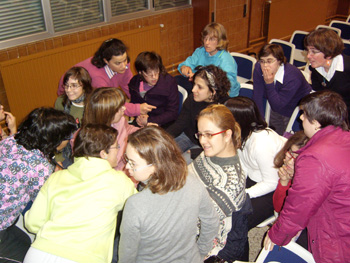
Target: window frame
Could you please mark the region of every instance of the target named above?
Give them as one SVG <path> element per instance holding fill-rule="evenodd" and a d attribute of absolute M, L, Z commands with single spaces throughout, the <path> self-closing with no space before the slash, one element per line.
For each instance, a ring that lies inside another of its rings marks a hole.
<path fill-rule="evenodd" d="M 96 23 L 62 31 L 56 32 L 54 30 L 54 26 L 52 17 L 51 12 L 51 8 L 49 0 L 41 0 L 41 4 L 42 6 L 44 23 L 46 28 L 46 32 L 42 32 L 14 38 L 6 40 L 0 41 L 0 50 L 6 49 L 18 46 L 32 42 L 36 42 L 56 37 L 74 33 L 95 28 L 130 20 L 133 20 L 154 15 L 158 15 L 160 14 L 188 8 L 192 6 L 192 0 L 187 0 L 190 2 L 186 5 L 163 9 L 156 11 L 154 5 L 154 0 L 148 0 L 149 9 L 130 13 L 124 15 L 112 16 L 111 8 L 111 0 L 102 0 L 103 7 L 104 21 Z"/>

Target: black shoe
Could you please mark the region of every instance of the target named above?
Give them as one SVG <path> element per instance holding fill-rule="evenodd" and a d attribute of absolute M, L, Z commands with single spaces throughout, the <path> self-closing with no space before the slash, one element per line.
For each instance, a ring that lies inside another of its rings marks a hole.
<path fill-rule="evenodd" d="M 220 258 L 221 257 L 215 256 L 211 256 L 205 260 L 204 263 L 222 263 L 226 262 L 225 260 Z"/>

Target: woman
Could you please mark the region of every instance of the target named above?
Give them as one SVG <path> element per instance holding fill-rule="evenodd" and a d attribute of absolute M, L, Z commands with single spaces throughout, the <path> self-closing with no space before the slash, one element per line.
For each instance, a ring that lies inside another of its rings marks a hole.
<path fill-rule="evenodd" d="M 54 152 L 62 150 L 66 146 L 76 129 L 75 121 L 73 117 L 61 111 L 51 108 L 37 108 L 31 112 L 19 126 L 18 131 L 15 135 L 2 140 L 0 144 L 0 181 L 1 191 L 0 214 L 0 256 L 12 260 L 22 261 L 30 245 L 30 239 L 25 233 L 15 226 L 16 221 L 18 217 L 30 201 L 34 201 L 41 187 L 55 168 L 51 161 Z"/>
<path fill-rule="evenodd" d="M 274 156 L 278 153 L 285 143 L 286 139 L 267 127 L 266 123 L 262 117 L 254 101 L 246 97 L 236 97 L 228 100 L 225 104 L 232 113 L 234 117 L 241 127 L 241 146 L 238 153 L 243 169 L 247 176 L 246 191 L 251 199 L 253 210 L 253 214 L 249 216 L 249 229 L 254 227 L 266 219 L 273 215 L 274 212 L 272 199 L 273 193 L 276 188 L 278 181 L 278 169 L 274 167 Z"/>
<path fill-rule="evenodd" d="M 213 22 L 206 26 L 201 33 L 202 41 L 202 46 L 196 49 L 194 53 L 178 66 L 178 70 L 182 75 L 176 77 L 178 84 L 182 86 L 190 93 L 193 85 L 190 81 L 192 81 L 197 66 L 202 66 L 215 65 L 225 71 L 230 82 L 229 96 L 233 97 L 238 96 L 240 87 L 240 85 L 237 80 L 237 64 L 233 58 L 227 50 L 228 46 L 228 42 L 225 29 L 220 23 Z"/>
<path fill-rule="evenodd" d="M 220 262 L 220 260 L 232 262 L 236 260 L 240 260 L 243 254 L 248 235 L 248 221 L 247 216 L 249 208 L 249 199 L 246 198 L 245 187 L 245 174 L 243 173 L 237 152 L 240 144 L 240 127 L 229 110 L 223 105 L 211 105 L 200 112 L 198 119 L 198 132 L 196 136 L 199 140 L 204 151 L 189 165 L 189 174 L 193 174 L 198 177 L 207 190 L 212 199 L 212 201 L 220 219 L 220 228 L 213 243 L 213 247 L 209 254 L 210 257 L 204 262 Z M 227 240 L 227 235 L 232 230 L 236 237 L 232 240 Z M 227 241 L 226 249 L 222 250 Z"/>
<path fill-rule="evenodd" d="M 258 54 L 259 63 L 256 63 L 253 76 L 253 99 L 257 105 L 262 114 L 264 111 L 264 98 L 267 98 L 272 110 L 271 113 L 269 126 L 274 128 L 279 135 L 283 135 L 285 131 L 290 118 L 295 108 L 303 97 L 310 93 L 311 87 L 299 69 L 292 65 L 286 62 L 282 47 L 276 44 L 267 44 L 261 48 Z"/>
<path fill-rule="evenodd" d="M 118 211 L 122 209 L 127 198 L 136 192 L 132 182 L 122 171 L 116 171 L 112 168 L 118 163 L 117 154 L 119 147 L 117 140 L 118 131 L 111 127 L 101 124 L 87 124 L 78 133 L 74 143 L 74 163 L 68 169 L 56 172 L 52 175 L 41 189 L 32 207 L 25 215 L 25 225 L 29 231 L 36 234 L 36 238 L 25 258 L 24 263 L 56 262 L 60 260 L 70 262 L 111 262 L 112 257 L 114 236 Z"/>
<path fill-rule="evenodd" d="M 63 78 L 64 88 L 65 93 L 59 97 L 57 99 L 55 103 L 55 109 L 62 110 L 74 117 L 79 127 L 82 120 L 84 109 L 84 105 L 88 96 L 92 91 L 91 78 L 88 72 L 85 68 L 81 67 L 73 67 L 67 71 Z"/>
<path fill-rule="evenodd" d="M 107 87 L 121 87 L 129 99 L 130 95 L 128 87 L 129 82 L 132 77 L 132 73 L 130 69 L 129 59 L 127 53 L 127 48 L 121 40 L 113 38 L 104 41 L 94 55 L 94 56 L 87 59 L 75 65 L 77 67 L 82 67 L 86 69 L 91 77 L 92 81 L 92 85 L 94 88 Z M 146 114 L 154 108 L 153 106 L 143 103 L 140 107 L 141 114 Z M 59 85 L 57 93 L 59 97 L 64 94 L 65 90 L 64 83 L 62 75 Z M 133 112 L 130 104 L 130 112 L 128 109 L 126 113 L 129 116 L 136 116 L 138 112 Z M 127 110 L 129 107 L 127 103 Z"/>
<path fill-rule="evenodd" d="M 187 173 L 186 163 L 172 137 L 159 127 L 153 126 L 148 126 L 136 132 L 129 136 L 126 152 L 127 168 L 131 176 L 145 185 L 145 190 L 129 198 L 125 205 L 121 227 L 121 236 L 119 250 L 119 263 L 148 262 L 187 262 L 196 263 L 203 262 L 204 257 L 210 250 L 213 238 L 217 232 L 219 221 L 207 191 L 199 182 L 197 178 Z M 197 238 L 197 223 L 198 217 L 202 223 L 198 239 Z"/>
<path fill-rule="evenodd" d="M 118 130 L 118 135 L 117 139 L 120 149 L 117 154 L 117 158 L 118 162 L 114 168 L 117 170 L 123 170 L 125 167 L 125 163 L 122 157 L 125 152 L 127 141 L 128 135 L 129 135 L 139 129 L 133 125 L 129 125 L 127 121 L 124 116 L 125 106 L 124 107 L 126 99 L 123 92 L 120 88 L 102 87 L 104 88 L 95 89 L 89 97 L 86 103 L 84 113 L 83 122 L 83 126 L 89 123 L 96 124 L 105 124 L 114 128 Z"/>
<path fill-rule="evenodd" d="M 10 135 L 14 135 L 17 131 L 16 120 L 15 116 L 14 116 L 9 112 L 4 111 L 4 107 L 0 102 L 0 121 L 1 121 L 5 120 L 7 127 L 9 131 L 9 134 L 5 133 L 5 132 L 0 125 L 0 140 L 7 138 Z"/>
<path fill-rule="evenodd" d="M 137 107 L 136 111 L 140 112 L 140 107 L 141 103 L 147 103 L 157 107 L 146 115 L 139 116 L 136 120 L 138 125 L 145 126 L 149 123 L 153 123 L 163 127 L 167 126 L 176 120 L 179 110 L 179 94 L 177 84 L 175 80 L 171 75 L 167 73 L 162 63 L 162 60 L 160 56 L 154 52 L 145 51 L 138 55 L 135 62 L 135 67 L 138 73 L 130 81 L 129 88 L 131 99 L 130 101 L 134 107 Z"/>
<path fill-rule="evenodd" d="M 230 88 L 230 83 L 225 72 L 218 67 L 212 65 L 198 68 L 193 77 L 194 81 L 194 85 L 192 91 L 193 93 L 189 95 L 184 103 L 179 116 L 175 123 L 166 129 L 175 139 L 179 146 L 182 152 L 185 152 L 191 148 L 195 147 L 199 147 L 198 141 L 195 137 L 195 133 L 197 132 L 197 117 L 199 112 L 211 104 L 224 103 L 229 98 L 227 94 Z"/>
<path fill-rule="evenodd" d="M 348 117 L 350 122 L 350 57 L 342 54 L 344 47 L 342 40 L 333 30 L 320 28 L 313 31 L 304 39 L 304 44 L 307 51 L 307 57 L 311 66 L 310 68 L 311 72 L 312 89 L 318 91 L 327 89 L 339 93 L 342 97 L 347 106 L 348 112 Z"/>
<path fill-rule="evenodd" d="M 350 257 L 350 225 L 349 221 L 350 211 L 350 166 L 349 162 L 350 150 L 350 138 L 347 107 L 340 95 L 331 91 L 319 91 L 306 96 L 301 102 L 301 107 L 304 111 L 301 117 L 305 134 L 310 139 L 304 147 L 297 151 L 299 155 L 296 161 L 292 187 L 288 191 L 288 196 L 285 201 L 284 206 L 276 222 L 267 234 L 265 241 L 265 249 L 274 244 L 281 246 L 288 244 L 293 237 L 303 228 L 308 227 L 309 250 L 313 255 L 316 262 L 346 262 Z"/>

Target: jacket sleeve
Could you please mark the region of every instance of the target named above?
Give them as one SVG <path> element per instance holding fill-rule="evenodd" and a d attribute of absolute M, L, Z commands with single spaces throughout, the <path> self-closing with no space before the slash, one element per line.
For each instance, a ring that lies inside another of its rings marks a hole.
<path fill-rule="evenodd" d="M 140 104 L 136 104 L 127 102 L 125 104 L 126 109 L 125 111 L 125 115 L 126 115 L 130 117 L 139 116 L 140 114 Z"/>
<path fill-rule="evenodd" d="M 167 100 L 167 106 L 164 112 L 161 114 L 157 116 L 150 116 L 148 120 L 148 122 L 152 122 L 161 125 L 165 124 L 176 119 L 178 115 L 179 105 L 179 94 L 177 84 L 175 80 L 172 76 L 168 75 L 165 78 L 166 81 L 164 82 L 165 88 L 169 89 L 169 94 Z"/>
<path fill-rule="evenodd" d="M 285 201 L 284 206 L 276 222 L 270 230 L 268 234 L 272 242 L 280 246 L 287 245 L 290 241 L 298 232 L 306 227 L 310 218 L 316 214 L 319 208 L 327 197 L 332 188 L 329 176 L 327 176 L 325 166 L 313 156 L 304 155 L 299 157 L 296 164 L 292 187 L 288 191 L 288 195 Z"/>
<path fill-rule="evenodd" d="M 141 238 L 141 220 L 138 215 L 139 208 L 134 204 L 132 199 L 128 199 L 123 212 L 123 216 L 120 229 L 121 235 L 119 245 L 119 250 L 118 254 L 119 258 L 118 263 L 135 263 L 137 258 L 138 251 L 139 245 Z"/>
<path fill-rule="evenodd" d="M 257 105 L 259 109 L 261 116 L 264 117 L 265 113 L 263 102 L 265 93 L 265 82 L 263 78 L 262 73 L 261 67 L 259 62 L 255 64 L 255 68 L 253 74 L 253 99 Z"/>
<path fill-rule="evenodd" d="M 199 249 L 200 254 L 204 257 L 208 254 L 211 249 L 213 244 L 212 242 L 218 233 L 219 227 L 219 217 L 213 205 L 213 203 L 206 189 L 203 187 L 202 194 L 202 199 L 199 210 L 199 217 L 201 221 L 201 225 L 200 234 L 197 242 Z"/>
<path fill-rule="evenodd" d="M 55 177 L 56 173 L 51 175 L 49 179 L 46 182 L 41 188 L 32 205 L 29 211 L 27 211 L 24 218 L 25 226 L 28 230 L 28 231 L 32 233 L 37 234 L 38 232 L 41 228 L 48 220 L 50 216 L 50 213 L 48 207 L 48 196 L 47 198 L 48 191 L 48 187 L 50 183 L 51 180 Z M 61 171 L 57 173 L 61 173 L 63 171 Z"/>
<path fill-rule="evenodd" d="M 182 74 L 181 69 L 182 65 L 183 67 L 184 65 L 190 67 L 194 72 L 195 67 L 198 66 L 199 57 L 201 52 L 200 48 L 197 48 L 192 55 L 187 58 L 183 63 L 179 64 L 178 69 L 178 71 Z"/>
<path fill-rule="evenodd" d="M 287 186 L 282 186 L 280 182 L 281 181 L 279 181 L 276 189 L 273 196 L 273 203 L 274 209 L 278 214 L 282 209 L 283 205 L 287 194 L 287 192 L 291 185 L 291 181 L 290 180 Z"/>
<path fill-rule="evenodd" d="M 185 101 L 182 108 L 179 116 L 175 122 L 165 130 L 172 135 L 175 138 L 181 134 L 190 123 L 189 123 L 191 120 L 191 108 L 190 110 L 191 100 L 192 96 L 189 96 Z"/>
<path fill-rule="evenodd" d="M 129 83 L 129 82 L 133 76 L 130 67 L 130 63 L 128 63 L 126 71 L 122 74 L 122 77 L 120 81 L 120 86 L 126 94 L 128 98 L 130 98 L 130 94 L 128 85 Z"/>
<path fill-rule="evenodd" d="M 229 53 L 225 51 L 223 57 L 222 57 L 218 66 L 227 73 L 227 76 L 231 84 L 231 87 L 229 93 L 230 97 L 235 97 L 239 95 L 240 85 L 237 80 L 237 65 L 234 59 Z"/>

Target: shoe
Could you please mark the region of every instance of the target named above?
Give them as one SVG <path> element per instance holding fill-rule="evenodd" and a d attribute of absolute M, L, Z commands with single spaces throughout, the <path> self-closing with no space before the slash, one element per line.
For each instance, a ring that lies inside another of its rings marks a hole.
<path fill-rule="evenodd" d="M 215 256 L 211 256 L 205 260 L 204 263 L 222 263 L 226 262 L 225 260 L 220 258 L 221 257 Z"/>

